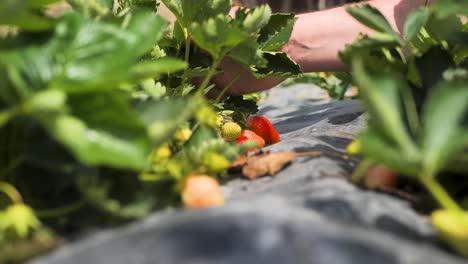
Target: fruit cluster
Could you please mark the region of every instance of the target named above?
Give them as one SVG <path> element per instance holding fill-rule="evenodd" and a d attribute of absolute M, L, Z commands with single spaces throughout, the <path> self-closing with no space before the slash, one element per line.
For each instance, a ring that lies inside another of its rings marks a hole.
<path fill-rule="evenodd" d="M 223 138 L 227 141 L 236 141 L 237 144 L 242 144 L 250 141 L 254 141 L 259 149 L 263 147 L 267 144 L 273 144 L 278 143 L 281 139 L 279 134 L 267 117 L 258 115 L 253 116 L 249 117 L 246 123 L 246 127 L 244 129 L 237 123 L 233 121 L 228 121 L 221 124 L 220 129 L 221 134 Z"/>
<path fill-rule="evenodd" d="M 274 144 L 281 140 L 277 131 L 271 123 L 265 116 L 255 115 L 247 119 L 245 129 L 239 123 L 235 122 L 229 117 L 224 118 L 221 116 L 218 117 L 217 124 L 219 127 L 219 131 L 224 140 L 231 142 L 235 142 L 238 144 L 244 144 L 248 142 L 255 142 L 253 149 L 261 148 L 268 144 Z M 194 174 L 187 177 L 183 183 L 181 192 L 182 196 L 182 202 L 186 208 L 195 208 L 200 209 L 224 205 L 224 198 L 218 181 L 209 175 Z"/>

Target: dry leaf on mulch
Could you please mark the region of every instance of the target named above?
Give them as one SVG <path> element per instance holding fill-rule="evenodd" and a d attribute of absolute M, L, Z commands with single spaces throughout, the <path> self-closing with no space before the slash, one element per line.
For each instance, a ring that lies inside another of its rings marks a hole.
<path fill-rule="evenodd" d="M 252 155 L 242 156 L 231 165 L 231 169 L 241 169 L 243 175 L 252 180 L 254 180 L 259 177 L 267 175 L 274 175 L 284 168 L 286 166 L 292 162 L 296 157 L 303 156 L 319 156 L 324 154 L 321 152 L 318 151 L 314 152 L 301 152 L 303 153 L 289 152 L 274 153 L 268 152 L 259 152 Z"/>

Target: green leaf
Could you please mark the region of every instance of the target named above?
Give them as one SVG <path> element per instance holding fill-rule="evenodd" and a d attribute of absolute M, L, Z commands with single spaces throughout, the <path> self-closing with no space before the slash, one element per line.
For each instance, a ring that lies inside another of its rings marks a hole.
<path fill-rule="evenodd" d="M 135 42 L 130 44 L 135 46 L 138 53 L 134 55 L 140 56 L 152 49 L 153 46 L 168 33 L 169 29 L 168 23 L 161 17 L 156 15 L 152 12 L 145 11 L 135 12 L 132 15 L 128 25 L 126 29 L 127 33 L 130 33 L 136 37 Z"/>
<path fill-rule="evenodd" d="M 251 9 L 247 14 L 245 18 L 242 22 L 242 28 L 248 32 L 250 33 L 254 33 L 258 31 L 267 24 L 270 19 L 271 15 L 271 10 L 269 6 L 267 5 L 261 5 L 261 6 Z"/>
<path fill-rule="evenodd" d="M 423 87 L 427 90 L 436 85 L 442 80 L 443 74 L 447 69 L 455 67 L 455 64 L 449 52 L 440 46 L 433 46 L 422 55 L 422 56 L 415 59 L 415 63 L 421 79 Z"/>
<path fill-rule="evenodd" d="M 419 174 L 421 169 L 421 161 L 418 156 L 409 156 L 404 152 L 395 147 L 393 143 L 388 141 L 387 137 L 382 137 L 382 133 L 374 128 L 369 128 L 359 136 L 359 139 L 362 144 L 362 153 L 369 159 L 376 163 L 385 165 L 399 172 L 409 176 L 415 176 Z"/>
<path fill-rule="evenodd" d="M 195 67 L 193 68 L 189 68 L 184 71 L 184 76 L 188 78 L 201 77 L 203 77 L 207 75 L 210 70 L 210 68 L 206 67 Z M 222 71 L 217 71 L 213 74 L 216 75 L 222 73 Z"/>
<path fill-rule="evenodd" d="M 50 19 L 36 14 L 31 12 L 24 11 L 20 13 L 16 13 L 16 11 L 13 11 L 14 17 L 8 17 L 8 15 L 3 15 L 9 12 L 7 11 L 3 13 L 3 9 L 0 14 L 0 24 L 13 25 L 19 27 L 21 30 L 34 32 L 45 31 L 51 29 L 55 23 Z"/>
<path fill-rule="evenodd" d="M 393 29 L 386 19 L 379 10 L 373 7 L 368 4 L 364 4 L 360 5 L 347 6 L 346 11 L 353 17 L 364 25 L 380 33 L 383 33 L 387 35 L 392 37 L 395 41 L 401 42 L 399 35 Z"/>
<path fill-rule="evenodd" d="M 377 56 L 377 54 L 382 56 L 382 49 L 393 49 L 399 47 L 400 44 L 393 38 L 386 35 L 382 35 L 370 37 L 367 35 L 360 35 L 354 42 L 350 44 L 346 44 L 345 49 L 339 52 L 340 58 L 346 63 L 350 64 L 354 55 L 363 53 L 368 54 L 372 54 Z"/>
<path fill-rule="evenodd" d="M 150 136 L 154 145 L 157 146 L 167 141 L 181 125 L 194 115 L 194 113 L 201 103 L 195 96 L 191 98 L 179 98 L 163 100 L 142 102 L 136 106 L 136 110 L 143 121 L 148 127 Z"/>
<path fill-rule="evenodd" d="M 463 26 L 459 17 L 455 16 L 440 17 L 434 14 L 430 16 L 430 17 L 426 24 L 426 28 L 430 36 L 439 41 L 439 42 L 452 43 L 458 43 L 464 45 L 468 42 L 468 32 L 463 32 Z"/>
<path fill-rule="evenodd" d="M 45 88 L 55 73 L 54 65 L 50 53 L 41 48 L 35 47 L 27 47 L 25 48 L 19 48 L 3 53 L 5 54 L 0 53 L 0 85 L 3 87 L 0 90 L 0 98 L 5 101 L 3 102 L 20 104 L 25 98 L 29 96 L 34 92 Z"/>
<path fill-rule="evenodd" d="M 195 22 L 200 23 L 206 20 L 206 19 L 214 17 L 220 14 L 227 15 L 232 5 L 231 0 L 206 0 L 202 1 L 188 0 L 161 0 L 176 17 L 178 23 L 180 23 L 183 28 L 190 30 L 191 24 Z"/>
<path fill-rule="evenodd" d="M 357 56 L 353 59 L 352 66 L 352 72 L 356 83 L 360 91 L 360 96 L 366 109 L 369 113 L 370 117 L 370 125 L 378 130 L 386 138 L 400 149 L 411 152 L 410 154 L 416 154 L 416 148 L 405 127 L 402 117 L 403 110 L 400 98 L 400 89 L 408 85 L 400 76 L 390 72 L 385 72 L 380 69 L 375 69 L 371 65 L 371 61 L 366 64 L 361 56 Z"/>
<path fill-rule="evenodd" d="M 84 92 L 97 89 L 114 89 L 117 85 L 135 77 L 136 72 L 140 78 L 156 76 L 163 72 L 150 72 L 151 68 L 156 71 L 157 67 L 152 63 L 136 64 L 143 53 L 149 52 L 157 40 L 161 38 L 167 27 L 167 23 L 153 14 L 144 12 L 144 13 L 134 15 L 127 29 L 122 29 L 115 25 L 86 19 L 75 13 L 65 15 L 64 21 L 57 28 L 57 36 L 49 47 L 49 52 L 55 54 L 58 64 L 56 73 L 51 83 L 51 87 L 72 92 Z M 163 71 L 169 62 L 164 62 L 160 67 Z M 141 76 L 143 72 L 147 76 Z"/>
<path fill-rule="evenodd" d="M 221 15 L 214 18 L 211 18 L 201 24 L 197 23 L 192 24 L 192 36 L 195 43 L 203 49 L 210 53 L 213 57 L 218 59 L 248 38 L 248 34 L 232 23 L 231 24 L 232 19 Z"/>
<path fill-rule="evenodd" d="M 203 124 L 200 124 L 194 131 L 192 135 L 188 141 L 187 140 L 186 145 L 188 148 L 192 148 L 196 149 L 198 148 L 207 142 L 209 142 L 215 139 L 219 139 L 219 135 L 218 134 L 214 128 Z"/>
<path fill-rule="evenodd" d="M 112 216 L 124 219 L 136 219 L 141 218 L 149 214 L 154 207 L 156 201 L 153 193 L 149 190 L 142 188 L 136 177 L 128 177 L 128 175 L 110 175 L 105 178 L 94 175 L 86 175 L 86 177 L 79 177 L 77 181 L 77 186 L 88 203 Z"/>
<path fill-rule="evenodd" d="M 259 44 L 255 41 L 250 39 L 240 44 L 231 50 L 228 55 L 248 69 L 252 66 L 260 67 L 265 67 L 267 64 L 267 60 L 263 57 L 263 53 L 260 49 Z"/>
<path fill-rule="evenodd" d="M 223 109 L 226 110 L 230 110 L 235 112 L 234 117 L 236 117 L 235 113 L 247 114 L 247 115 L 251 114 L 255 114 L 259 111 L 258 107 L 257 102 L 251 99 L 246 99 L 246 95 L 242 96 L 231 96 L 227 98 L 224 102 Z M 240 120 L 243 117 L 239 117 Z M 244 120 L 241 121 L 244 122 Z"/>
<path fill-rule="evenodd" d="M 165 74 L 176 72 L 185 69 L 188 65 L 183 61 L 172 58 L 163 58 L 155 60 L 149 61 L 145 61 L 137 64 L 129 69 L 129 73 L 132 78 L 136 81 L 144 79 L 148 77 L 158 78 L 160 75 Z"/>
<path fill-rule="evenodd" d="M 290 77 L 295 76 L 302 73 L 300 66 L 290 59 L 285 53 L 279 52 L 264 52 L 263 56 L 267 61 L 266 67 L 258 68 L 254 73 L 255 77 L 259 78 L 274 77 Z"/>
<path fill-rule="evenodd" d="M 468 146 L 468 108 L 468 82 L 446 82 L 442 83 L 435 88 L 424 107 L 423 114 L 423 145 L 424 165 L 427 173 L 433 175 L 446 166 L 449 161 L 457 156 L 462 150 Z"/>
<path fill-rule="evenodd" d="M 295 21 L 295 15 L 291 13 L 287 14 L 273 14 L 270 19 L 267 25 L 262 28 L 258 40 L 261 45 L 262 50 L 267 51 L 275 51 L 277 50 L 288 42 L 292 32 Z"/>
<path fill-rule="evenodd" d="M 26 102 L 25 107 L 28 112 L 63 112 L 66 108 L 66 95 L 63 91 L 55 90 L 45 90 L 37 93 L 33 96 Z"/>
<path fill-rule="evenodd" d="M 439 0 L 434 3 L 433 9 L 439 17 L 447 17 L 451 15 L 468 15 L 468 2 L 464 0 Z"/>
<path fill-rule="evenodd" d="M 17 26 L 26 31 L 41 31 L 50 29 L 51 27 L 55 25 L 54 21 L 42 15 L 38 11 L 42 10 L 46 5 L 59 1 L 57 0 L 40 0 L 36 1 L 32 0 L 3 0 L 0 4 L 0 24 L 13 25 Z"/>
<path fill-rule="evenodd" d="M 421 7 L 411 12 L 407 17 L 404 26 L 404 33 L 405 37 L 408 41 L 412 41 L 418 34 L 425 25 L 429 19 L 430 13 L 429 9 Z"/>
<path fill-rule="evenodd" d="M 26 2 L 25 4 L 28 8 L 37 9 L 41 9 L 47 6 L 48 5 L 61 1 L 62 0 L 28 0 L 24 1 L 24 0 L 22 2 Z M 16 2 L 21 2 L 21 1 L 16 0 Z"/>
<path fill-rule="evenodd" d="M 81 162 L 91 165 L 106 165 L 118 168 L 141 169 L 146 165 L 147 157 L 151 151 L 151 147 L 145 127 L 140 121 L 124 98 L 115 93 L 105 92 L 94 92 L 70 95 L 68 101 L 71 114 L 47 115 L 40 115 L 36 116 L 53 137 L 71 151 Z"/>

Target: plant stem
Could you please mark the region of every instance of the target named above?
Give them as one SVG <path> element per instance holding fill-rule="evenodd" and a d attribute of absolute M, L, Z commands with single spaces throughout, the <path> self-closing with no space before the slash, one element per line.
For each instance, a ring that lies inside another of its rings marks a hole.
<path fill-rule="evenodd" d="M 23 203 L 23 200 L 21 194 L 17 191 L 15 187 L 8 183 L 3 181 L 1 181 L 0 184 L 0 191 L 6 194 L 10 199 L 13 203 Z"/>
<path fill-rule="evenodd" d="M 184 56 L 185 54 L 184 61 L 188 64 L 189 62 L 189 58 L 191 42 L 191 37 L 189 33 L 186 33 L 185 40 L 185 52 Z"/>
<path fill-rule="evenodd" d="M 351 177 L 351 181 L 354 183 L 359 183 L 363 179 L 366 174 L 367 171 L 374 163 L 369 160 L 362 160 L 354 171 Z"/>
<path fill-rule="evenodd" d="M 168 78 L 166 83 L 166 87 L 170 89 L 172 86 L 172 84 L 173 74 L 169 73 L 171 74 L 168 74 Z M 179 57 L 181 50 L 181 46 L 179 45 L 177 45 L 176 56 L 174 57 L 178 58 L 179 58 Z M 184 70 L 184 75 L 182 76 L 185 76 L 185 71 L 186 73 L 187 69 Z M 179 24 L 181 23 L 177 24 L 181 27 L 183 26 Z M 176 94 L 178 93 L 176 92 L 175 92 Z M 178 25 L 173 25 L 176 26 Z M 185 28 L 184 30 L 186 30 Z"/>
<path fill-rule="evenodd" d="M 419 175 L 419 179 L 422 183 L 429 191 L 438 202 L 444 209 L 462 211 L 460 207 L 450 196 L 437 181 L 434 180 L 433 175 L 422 173 L 423 174 Z"/>
<path fill-rule="evenodd" d="M 223 96 L 232 85 L 239 79 L 241 75 L 244 70 L 242 68 L 233 79 L 228 83 L 217 97 L 216 96 L 215 102 L 219 102 Z"/>
<path fill-rule="evenodd" d="M 88 203 L 85 199 L 82 199 L 71 204 L 63 207 L 51 209 L 47 209 L 41 210 L 35 209 L 36 215 L 40 218 L 44 219 L 45 218 L 54 218 L 69 214 L 82 208 Z"/>
<path fill-rule="evenodd" d="M 425 0 L 424 5 L 426 8 L 428 5 L 428 0 Z"/>
<path fill-rule="evenodd" d="M 403 104 L 405 108 L 407 117 L 408 119 L 409 127 L 413 135 L 418 135 L 420 126 L 420 123 L 417 111 L 417 108 L 412 94 L 408 86 L 403 86 L 405 87 L 401 87 L 402 96 L 403 100 Z"/>
<path fill-rule="evenodd" d="M 402 48 L 398 47 L 400 48 L 396 48 L 396 50 L 398 53 L 402 61 L 406 64 L 407 62 L 407 60 L 402 50 Z"/>
<path fill-rule="evenodd" d="M 198 89 L 197 93 L 203 93 L 204 89 L 208 86 L 209 82 L 213 76 L 215 72 L 217 67 L 219 64 L 221 60 L 220 58 L 215 58 L 217 59 L 214 59 L 213 63 L 208 73 L 204 79 L 202 83 Z"/>
<path fill-rule="evenodd" d="M 395 59 L 387 48 L 383 48 L 382 51 L 384 55 L 387 59 L 388 60 L 391 62 L 394 62 L 395 60 Z"/>

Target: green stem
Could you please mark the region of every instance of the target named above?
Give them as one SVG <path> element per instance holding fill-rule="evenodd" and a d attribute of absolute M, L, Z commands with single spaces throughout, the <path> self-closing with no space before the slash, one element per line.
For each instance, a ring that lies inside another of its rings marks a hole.
<path fill-rule="evenodd" d="M 86 199 L 82 199 L 71 204 L 63 207 L 51 209 L 45 209 L 41 210 L 35 209 L 36 214 L 38 217 L 43 219 L 48 218 L 55 218 L 72 213 L 84 207 L 87 203 Z"/>
<path fill-rule="evenodd" d="M 186 33 L 185 40 L 185 49 L 184 60 L 188 65 L 189 61 L 189 58 L 191 42 L 191 37 L 189 33 Z"/>
<path fill-rule="evenodd" d="M 420 123 L 417 111 L 417 108 L 410 90 L 408 86 L 405 86 L 401 88 L 403 101 L 403 104 L 405 108 L 408 119 L 409 127 L 413 135 L 418 135 L 420 126 Z"/>
<path fill-rule="evenodd" d="M 434 180 L 433 175 L 423 173 L 419 177 L 419 178 L 421 182 L 429 191 L 438 202 L 444 209 L 462 211 L 460 207 L 450 196 L 437 181 Z"/>
<path fill-rule="evenodd" d="M 395 59 L 392 55 L 388 49 L 384 48 L 383 47 L 382 51 L 384 55 L 387 59 L 388 60 L 391 62 L 394 62 L 395 60 Z"/>
<path fill-rule="evenodd" d="M 17 191 L 15 187 L 10 184 L 6 182 L 1 181 L 0 184 L 0 191 L 6 194 L 10 199 L 13 203 L 23 203 L 23 200 L 21 194 Z"/>
<path fill-rule="evenodd" d="M 215 102 L 219 102 L 223 96 L 232 85 L 239 79 L 241 75 L 244 70 L 242 68 L 235 77 L 228 83 L 217 97 L 215 100 Z"/>
<path fill-rule="evenodd" d="M 402 50 L 402 48 L 396 48 L 396 50 L 398 53 L 400 57 L 404 64 L 405 63 L 406 65 L 407 61 L 407 60 Z"/>
<path fill-rule="evenodd" d="M 172 86 L 172 84 L 173 74 L 168 74 L 168 78 L 166 83 L 166 87 L 170 89 Z M 180 58 L 179 57 L 181 51 L 181 49 L 180 45 L 177 45 L 176 56 L 176 58 Z M 185 72 L 188 70 L 186 69 L 185 68 L 183 76 L 185 76 Z M 182 27 L 180 24 L 179 22 L 179 26 Z M 173 25 L 176 26 L 178 25 Z M 177 92 L 176 93 L 177 95 Z"/>
<path fill-rule="evenodd" d="M 364 160 L 360 162 L 358 166 L 354 171 L 351 177 L 351 181 L 354 183 L 359 183 L 365 176 L 368 169 L 374 164 L 372 161 L 368 160 Z"/>
<path fill-rule="evenodd" d="M 197 93 L 203 93 L 204 89 L 205 90 L 214 74 L 218 65 L 220 64 L 221 59 L 217 58 L 215 59 L 214 59 L 213 63 L 208 73 L 205 77 L 202 83 L 198 89 Z"/>
<path fill-rule="evenodd" d="M 425 0 L 424 5 L 426 8 L 428 5 L 428 0 Z"/>

